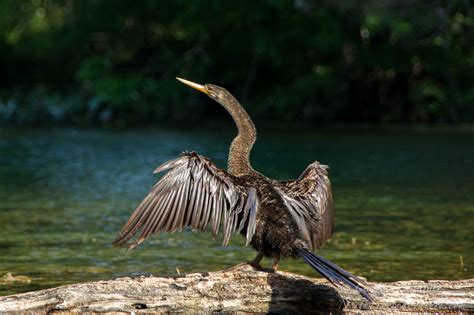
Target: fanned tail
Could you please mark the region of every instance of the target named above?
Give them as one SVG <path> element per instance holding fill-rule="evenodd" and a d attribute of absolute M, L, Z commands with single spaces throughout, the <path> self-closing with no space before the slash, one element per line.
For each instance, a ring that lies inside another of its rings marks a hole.
<path fill-rule="evenodd" d="M 300 256 L 314 269 L 318 272 L 328 280 L 336 287 L 344 286 L 349 287 L 356 290 L 365 298 L 372 302 L 373 298 L 369 291 L 364 287 L 368 286 L 366 282 L 360 278 L 356 276 L 336 265 L 328 260 L 309 251 L 305 249 L 298 249 L 297 251 Z"/>

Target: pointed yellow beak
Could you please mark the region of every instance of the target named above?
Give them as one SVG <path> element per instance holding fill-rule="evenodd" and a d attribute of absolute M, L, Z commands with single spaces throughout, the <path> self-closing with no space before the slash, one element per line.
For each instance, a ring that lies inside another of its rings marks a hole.
<path fill-rule="evenodd" d="M 176 77 L 176 79 L 184 84 L 189 86 L 206 94 L 208 94 L 208 93 L 203 85 L 198 84 L 178 77 Z"/>

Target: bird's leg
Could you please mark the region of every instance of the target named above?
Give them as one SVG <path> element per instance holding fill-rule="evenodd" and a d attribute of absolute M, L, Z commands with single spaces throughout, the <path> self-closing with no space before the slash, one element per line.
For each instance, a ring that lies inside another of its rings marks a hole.
<path fill-rule="evenodd" d="M 274 258 L 272 264 L 270 268 L 273 272 L 277 271 L 277 270 L 279 266 L 279 264 L 280 258 Z"/>
<path fill-rule="evenodd" d="M 259 251 L 257 255 L 253 260 L 249 262 L 249 264 L 258 269 L 262 269 L 260 265 L 260 262 L 264 256 L 264 253 L 260 251 Z"/>
<path fill-rule="evenodd" d="M 227 272 L 232 271 L 238 268 L 246 265 L 250 265 L 257 269 L 262 270 L 260 263 L 261 260 L 264 256 L 263 252 L 259 252 L 255 258 L 251 261 L 247 262 L 243 262 L 231 267 L 224 269 L 223 272 Z"/>

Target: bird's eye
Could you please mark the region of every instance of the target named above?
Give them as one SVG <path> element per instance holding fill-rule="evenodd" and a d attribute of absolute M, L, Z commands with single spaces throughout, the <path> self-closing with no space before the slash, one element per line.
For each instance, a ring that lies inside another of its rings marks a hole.
<path fill-rule="evenodd" d="M 216 97 L 217 95 L 216 90 L 214 88 L 210 87 L 206 87 L 206 89 L 208 93 L 208 95 L 212 97 Z"/>

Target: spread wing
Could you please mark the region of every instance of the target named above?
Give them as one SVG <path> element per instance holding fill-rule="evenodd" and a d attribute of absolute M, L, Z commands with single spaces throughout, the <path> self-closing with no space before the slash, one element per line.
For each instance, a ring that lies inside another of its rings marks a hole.
<path fill-rule="evenodd" d="M 275 188 L 282 198 L 284 202 L 298 226 L 302 237 L 307 243 L 310 249 L 313 251 L 322 246 L 331 236 L 334 223 L 334 209 L 331 188 L 326 166 L 316 162 L 309 165 L 306 170 L 302 173 L 299 179 L 290 181 L 274 181 Z"/>
<path fill-rule="evenodd" d="M 258 207 L 258 201 L 255 188 L 239 184 L 237 178 L 229 174 L 215 165 L 208 159 L 195 153 L 185 153 L 179 158 L 166 162 L 157 168 L 154 173 L 169 171 L 154 186 L 150 192 L 136 209 L 123 227 L 114 243 L 116 245 L 123 245 L 128 241 L 140 230 L 140 234 L 129 248 L 134 248 L 153 234 L 161 232 L 173 232 L 189 226 L 194 230 L 204 230 L 210 224 L 213 237 L 217 236 L 221 227 L 223 228 L 223 245 L 227 244 L 232 232 L 240 231 L 247 226 L 246 242 L 249 243 L 255 231 L 256 212 Z"/>

